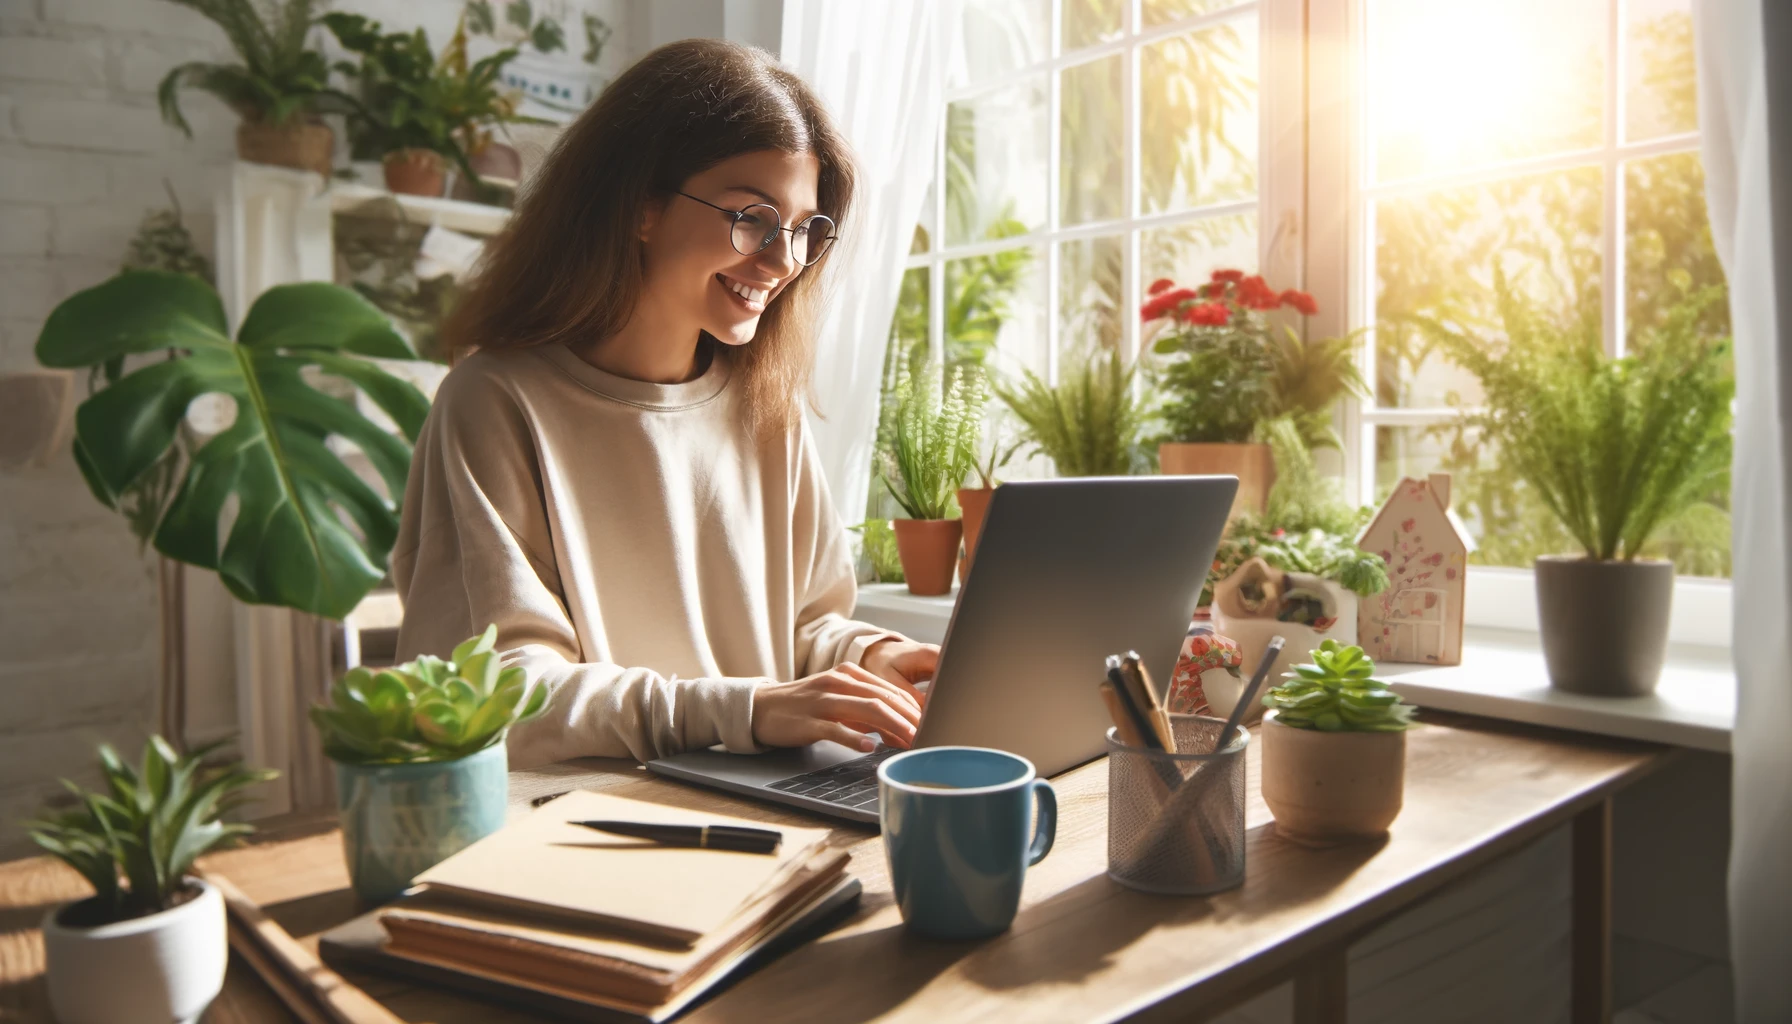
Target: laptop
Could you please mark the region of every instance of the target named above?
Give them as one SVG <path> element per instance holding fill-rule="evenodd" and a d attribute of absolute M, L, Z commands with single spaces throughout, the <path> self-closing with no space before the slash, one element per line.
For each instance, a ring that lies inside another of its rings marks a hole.
<path fill-rule="evenodd" d="M 1062 479 L 1006 483 L 993 494 L 973 566 L 956 602 L 913 746 L 965 745 L 1002 749 L 1025 756 L 1045 778 L 1093 759 L 1103 753 L 1110 719 L 1097 691 L 1107 655 L 1136 649 L 1155 680 L 1167 680 L 1203 588 L 1236 491 L 1237 479 L 1228 475 Z M 900 750 L 881 746 L 870 755 L 830 741 L 744 756 L 709 747 L 647 762 L 656 774 L 795 806 L 834 817 L 874 824 L 878 821 L 877 766 Z"/>

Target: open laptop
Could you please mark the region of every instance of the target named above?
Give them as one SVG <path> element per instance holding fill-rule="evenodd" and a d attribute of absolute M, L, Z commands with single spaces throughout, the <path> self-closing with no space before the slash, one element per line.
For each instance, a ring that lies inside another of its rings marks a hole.
<path fill-rule="evenodd" d="M 1136 649 L 1155 679 L 1167 681 L 1208 574 L 1238 483 L 1232 476 L 1158 476 L 1013 482 L 995 490 L 973 564 L 953 611 L 914 747 L 965 745 L 1004 749 L 1030 759 L 1043 778 L 1100 756 L 1110 719 L 1097 691 L 1107 655 Z M 876 766 L 899 750 L 883 747 L 869 754 L 828 742 L 746 756 L 711 748 L 654 760 L 646 766 L 655 773 L 861 822 L 878 822 Z"/>

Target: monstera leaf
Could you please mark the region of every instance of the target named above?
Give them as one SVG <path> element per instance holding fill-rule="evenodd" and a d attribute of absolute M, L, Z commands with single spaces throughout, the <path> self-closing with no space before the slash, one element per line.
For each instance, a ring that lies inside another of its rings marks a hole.
<path fill-rule="evenodd" d="M 110 506 L 175 446 L 188 406 L 205 393 L 219 393 L 233 399 L 237 414 L 232 425 L 196 446 L 152 536 L 154 548 L 170 558 L 215 571 L 237 598 L 341 619 L 381 578 L 397 532 L 396 497 L 403 494 L 413 442 L 429 408 L 424 394 L 361 356 L 412 359 L 412 351 L 379 310 L 351 291 L 326 282 L 285 285 L 268 290 L 253 304 L 232 342 L 220 298 L 212 288 L 193 276 L 159 271 L 131 271 L 70 297 L 51 314 L 37 342 L 36 356 L 45 366 L 81 369 L 131 355 L 167 352 L 170 358 L 146 363 L 87 399 L 76 411 L 75 457 L 96 497 Z M 349 381 L 396 421 L 406 438 L 394 437 L 362 416 L 352 403 L 319 391 L 311 383 L 319 373 Z M 326 443 L 335 435 L 364 451 L 393 499 L 383 496 L 358 477 Z"/>

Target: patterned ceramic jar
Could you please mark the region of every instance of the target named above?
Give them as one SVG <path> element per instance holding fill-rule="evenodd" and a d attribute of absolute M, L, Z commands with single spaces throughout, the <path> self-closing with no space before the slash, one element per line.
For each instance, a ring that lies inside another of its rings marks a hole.
<path fill-rule="evenodd" d="M 344 846 L 354 891 L 365 900 L 377 902 L 392 899 L 409 887 L 415 876 L 504 825 L 507 805 L 507 752 L 502 742 L 459 760 L 402 764 L 335 764 Z"/>

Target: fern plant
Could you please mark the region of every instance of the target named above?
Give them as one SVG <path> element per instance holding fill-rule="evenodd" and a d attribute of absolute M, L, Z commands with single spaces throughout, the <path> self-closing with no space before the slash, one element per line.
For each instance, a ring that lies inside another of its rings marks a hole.
<path fill-rule="evenodd" d="M 78 871 L 95 890 L 95 898 L 69 924 L 89 926 L 155 913 L 173 907 L 186 889 L 186 878 L 198 856 L 253 831 L 247 824 L 225 823 L 219 819 L 241 803 L 243 789 L 278 776 L 276 771 L 246 769 L 239 763 L 212 764 L 207 759 L 221 748 L 218 743 L 181 755 L 159 736 L 152 736 L 146 743 L 138 767 L 123 761 L 109 744 L 98 748 L 103 790 L 90 792 L 65 779 L 63 784 L 79 802 L 73 810 L 48 814 L 26 824 L 32 842 Z"/>
<path fill-rule="evenodd" d="M 280 126 L 340 108 L 340 94 L 328 85 L 329 70 L 323 55 L 306 42 L 322 3 L 310 0 L 168 0 L 199 12 L 222 29 L 242 63 L 235 64 L 195 61 L 176 65 L 160 82 L 157 99 L 164 120 L 191 138 L 192 130 L 180 107 L 180 90 L 192 88 L 213 94 L 246 121 Z"/>
<path fill-rule="evenodd" d="M 1631 354 L 1615 360 L 1604 355 L 1596 310 L 1565 326 L 1551 321 L 1516 291 L 1496 267 L 1495 290 L 1506 337 L 1503 346 L 1458 336 L 1444 339 L 1451 357 L 1478 377 L 1485 392 L 1485 411 L 1468 417 L 1469 425 L 1480 429 L 1593 560 L 1634 560 L 1663 526 L 1683 516 L 1706 495 L 1726 486 L 1731 448 L 1731 409 L 1735 386 L 1728 369 L 1729 341 L 1708 339 L 1698 328 L 1705 305 L 1716 300 L 1715 290 L 1673 307 L 1658 326 L 1642 326 Z"/>
<path fill-rule="evenodd" d="M 525 670 L 520 667 L 503 668 L 495 650 L 497 628 L 491 624 L 484 632 L 457 645 L 448 660 L 426 655 L 395 668 L 376 670 L 359 667 L 346 672 L 332 687 L 329 704 L 312 705 L 310 716 L 323 738 L 325 754 L 335 761 L 352 764 L 391 764 L 456 760 L 502 742 L 511 726 L 541 715 L 549 705 L 546 686 L 527 687 Z"/>
<path fill-rule="evenodd" d="M 1025 438 L 1036 451 L 1052 459 L 1060 476 L 1128 475 L 1148 468 L 1149 461 L 1139 444 L 1144 412 L 1132 388 L 1135 370 L 1116 349 L 1085 350 L 1066 354 L 1060 366 L 1060 382 L 1054 386 L 1027 369 L 1018 382 L 997 383 L 995 392 L 1022 423 Z"/>
<path fill-rule="evenodd" d="M 931 364 L 922 371 L 918 385 L 904 363 L 898 370 L 892 442 L 880 471 L 893 498 L 910 518 L 920 520 L 952 519 L 957 509 L 955 493 L 977 464 L 983 414 L 989 389 L 983 373 L 975 367 L 956 366 L 942 389 L 940 368 Z"/>
<path fill-rule="evenodd" d="M 1266 707 L 1276 710 L 1278 722 L 1292 727 L 1322 731 L 1388 732 L 1409 729 L 1414 710 L 1383 681 L 1374 678 L 1375 664 L 1358 645 L 1344 646 L 1329 638 L 1311 653 L 1312 663 L 1294 666 L 1293 678 L 1269 690 L 1261 700 Z"/>

